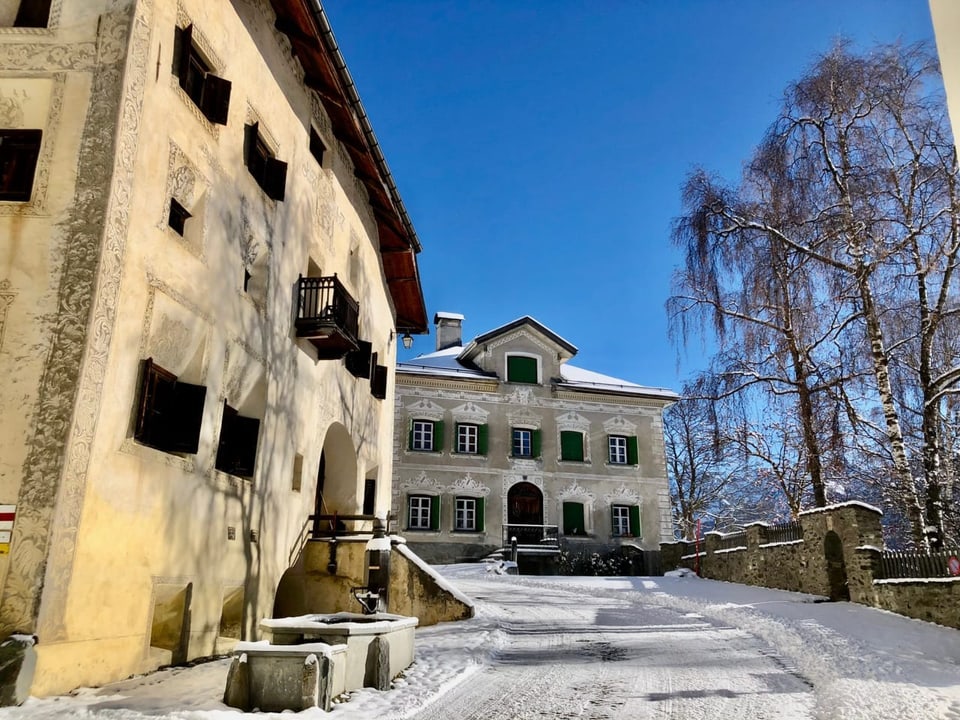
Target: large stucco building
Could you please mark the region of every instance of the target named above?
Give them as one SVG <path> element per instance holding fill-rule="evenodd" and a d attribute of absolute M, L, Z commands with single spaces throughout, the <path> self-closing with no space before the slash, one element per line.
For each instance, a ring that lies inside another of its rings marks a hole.
<path fill-rule="evenodd" d="M 318 0 L 0 0 L 0 433 L 0 639 L 14 632 L 38 636 L 32 692 L 41 695 L 116 679 L 167 663 L 221 652 L 241 636 L 256 638 L 259 618 L 271 616 L 280 577 L 299 554 L 315 513 L 386 514 L 391 501 L 394 358 L 399 336 L 428 330 L 416 260 L 419 244 Z"/>
<path fill-rule="evenodd" d="M 662 428 L 662 410 L 678 398 L 673 391 L 642 386 L 569 365 L 578 348 L 534 319 L 526 316 L 462 343 L 462 315 L 451 313 L 436 313 L 437 351 L 397 365 L 393 504 L 409 546 L 427 560 L 445 562 L 485 556 L 517 537 L 521 559 L 548 561 L 561 550 L 592 552 L 625 545 L 656 552 L 661 541 L 673 537 Z"/>

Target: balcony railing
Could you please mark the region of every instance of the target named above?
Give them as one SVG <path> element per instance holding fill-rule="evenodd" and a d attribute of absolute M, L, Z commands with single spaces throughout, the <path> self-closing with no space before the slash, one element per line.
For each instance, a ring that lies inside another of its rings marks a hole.
<path fill-rule="evenodd" d="M 320 359 L 334 359 L 343 357 L 346 353 L 358 348 L 359 307 L 357 301 L 350 296 L 335 274 L 331 277 L 299 277 L 298 284 L 297 316 L 295 323 L 297 337 L 306 338 L 316 345 Z"/>
<path fill-rule="evenodd" d="M 377 519 L 377 515 L 351 514 L 344 514 L 335 513 L 309 516 L 309 537 L 314 540 L 371 534 L 373 527 L 373 523 Z M 396 525 L 396 515 L 390 513 L 386 519 L 385 531 L 388 536 Z"/>
<path fill-rule="evenodd" d="M 559 552 L 559 539 L 558 526 L 552 525 L 508 524 L 503 527 L 503 548 L 510 548 L 512 538 L 516 537 L 519 552 Z"/>

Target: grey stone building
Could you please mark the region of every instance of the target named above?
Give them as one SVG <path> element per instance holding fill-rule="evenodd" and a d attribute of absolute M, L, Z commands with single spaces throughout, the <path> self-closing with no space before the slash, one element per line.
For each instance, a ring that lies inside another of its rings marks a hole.
<path fill-rule="evenodd" d="M 437 351 L 397 364 L 393 508 L 408 543 L 420 556 L 437 563 L 480 558 L 507 545 L 516 536 L 522 560 L 555 558 L 562 549 L 592 551 L 624 545 L 652 551 L 673 535 L 663 445 L 662 410 L 678 398 L 674 391 L 643 386 L 569 365 L 578 348 L 531 317 L 524 317 L 480 335 L 464 345 L 461 337 L 462 315 L 438 312 L 435 318 Z"/>

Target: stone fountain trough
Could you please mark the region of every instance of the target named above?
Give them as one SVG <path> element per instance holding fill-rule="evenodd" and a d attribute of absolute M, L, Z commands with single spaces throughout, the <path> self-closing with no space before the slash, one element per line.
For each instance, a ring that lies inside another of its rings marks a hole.
<path fill-rule="evenodd" d="M 225 704 L 245 710 L 257 709 L 270 712 L 289 710 L 297 711 L 316 706 L 329 710 L 332 698 L 346 691 L 366 687 L 388 690 L 392 679 L 414 662 L 414 631 L 419 622 L 417 618 L 386 613 L 363 614 L 344 612 L 262 620 L 261 626 L 269 640 L 239 643 L 235 649 L 224 696 Z"/>

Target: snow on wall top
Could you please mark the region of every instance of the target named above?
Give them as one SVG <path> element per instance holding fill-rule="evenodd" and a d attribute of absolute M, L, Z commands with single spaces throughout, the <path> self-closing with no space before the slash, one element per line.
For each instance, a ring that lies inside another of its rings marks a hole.
<path fill-rule="evenodd" d="M 846 507 L 860 507 L 874 512 L 880 515 L 883 515 L 882 511 L 876 507 L 860 501 L 846 501 L 846 502 L 829 505 L 828 506 L 801 511 L 798 515 L 807 515 L 836 509 Z"/>

